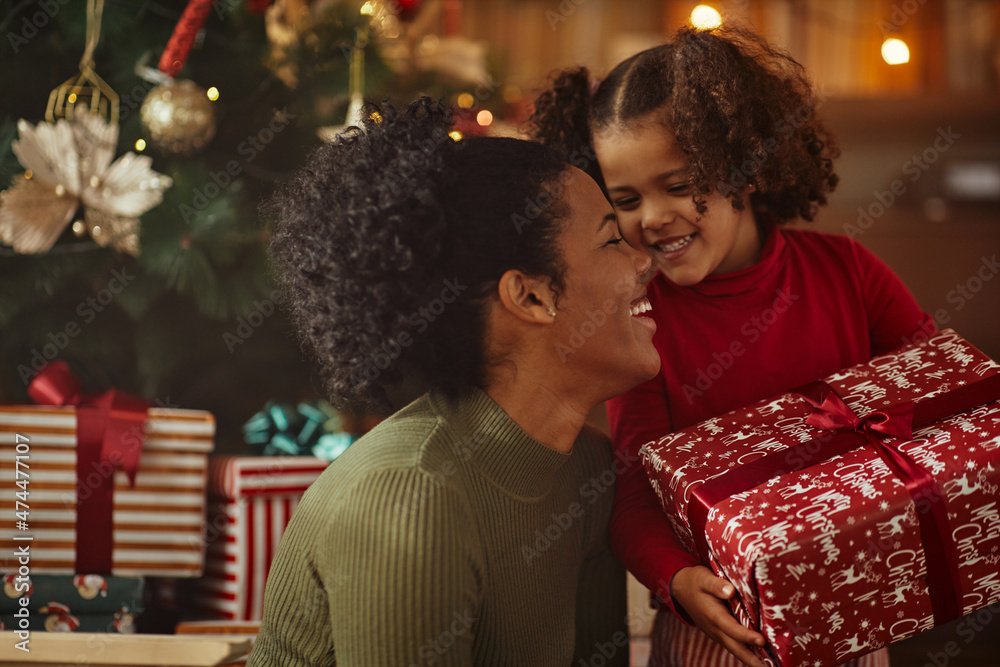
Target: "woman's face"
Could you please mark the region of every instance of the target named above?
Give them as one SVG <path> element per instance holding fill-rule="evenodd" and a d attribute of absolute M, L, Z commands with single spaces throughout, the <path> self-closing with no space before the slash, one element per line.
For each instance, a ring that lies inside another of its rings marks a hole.
<path fill-rule="evenodd" d="M 564 176 L 562 199 L 570 208 L 559 242 L 565 269 L 564 289 L 557 300 L 557 315 L 554 320 L 554 350 L 562 364 L 571 366 L 577 378 L 603 386 L 614 396 L 654 376 L 659 369 L 660 358 L 651 341 L 656 326 L 652 319 L 642 315 L 650 309 L 641 277 L 651 267 L 648 255 L 630 247 L 620 235 L 614 212 L 596 182 L 579 169 L 571 166 Z"/>
<path fill-rule="evenodd" d="M 714 191 L 705 197 L 707 209 L 701 216 L 697 212 L 688 183 L 689 160 L 677 143 L 673 132 L 651 119 L 627 130 L 608 130 L 594 136 L 594 147 L 612 204 L 617 215 L 622 233 L 630 244 L 649 253 L 655 266 L 673 282 L 685 286 L 695 285 L 709 275 L 732 272 L 753 265 L 759 258 L 761 245 L 748 196 L 744 193 L 744 211 L 734 210 L 729 199 Z"/>

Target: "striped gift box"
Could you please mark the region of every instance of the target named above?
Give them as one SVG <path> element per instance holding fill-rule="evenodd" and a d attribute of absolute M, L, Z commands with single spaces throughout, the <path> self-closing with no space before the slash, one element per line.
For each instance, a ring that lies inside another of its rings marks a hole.
<path fill-rule="evenodd" d="M 196 602 L 201 610 L 218 618 L 243 621 L 253 621 L 262 619 L 265 582 L 280 539 L 303 493 L 330 463 L 313 457 L 248 457 L 225 456 L 211 458 L 209 466 L 208 546 L 205 576 L 197 581 Z"/>
<path fill-rule="evenodd" d="M 112 575 L 125 576 L 197 577 L 202 574 L 205 554 L 204 523 L 207 458 L 214 445 L 215 422 L 212 414 L 202 411 L 150 408 L 140 466 L 133 488 L 122 470 L 114 470 Z M 77 477 L 76 472 L 76 417 L 73 407 L 19 406 L 0 406 L 0 480 L 0 490 L 9 500 L 9 511 L 0 514 L 0 572 L 18 571 L 18 565 L 15 547 L 30 544 L 30 572 L 40 574 L 73 574 L 77 548 L 84 547 L 76 542 Z M 28 474 L 28 532 L 16 530 L 15 503 L 15 446 L 17 433 L 28 438 L 28 469 L 20 468 Z M 78 483 L 81 494 L 90 488 L 85 478 Z M 27 535 L 33 536 L 31 543 L 13 539 Z M 107 475 L 109 471 L 95 469 L 91 475 Z"/>

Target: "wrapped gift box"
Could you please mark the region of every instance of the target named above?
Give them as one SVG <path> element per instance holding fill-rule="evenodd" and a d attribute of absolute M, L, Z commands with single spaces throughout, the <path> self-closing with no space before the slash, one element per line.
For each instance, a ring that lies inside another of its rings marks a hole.
<path fill-rule="evenodd" d="M 769 646 L 758 654 L 771 665 L 836 665 L 1000 600 L 1000 400 L 1000 367 L 952 331 L 943 331 L 922 345 L 910 345 L 824 379 L 849 408 L 847 413 L 821 385 L 813 384 L 670 434 L 642 447 L 642 460 L 674 530 L 689 549 L 737 587 L 733 608 L 739 620 L 765 634 Z M 913 405 L 913 429 L 910 438 L 865 434 L 881 422 L 889 431 L 906 421 L 905 413 L 888 407 Z M 900 468 L 898 451 L 907 457 L 916 476 L 927 475 L 916 500 L 890 465 Z M 857 422 L 879 409 L 887 413 Z M 880 453 L 882 445 L 898 450 Z M 937 538 L 933 526 L 944 526 Z"/>
<path fill-rule="evenodd" d="M 202 610 L 218 618 L 245 621 L 261 620 L 265 582 L 280 539 L 302 495 L 327 467 L 328 462 L 312 457 L 298 456 L 268 457 L 213 457 L 210 463 L 208 521 L 208 549 L 205 575 L 197 583 L 196 602 Z"/>
<path fill-rule="evenodd" d="M 78 504 L 89 499 L 97 485 L 113 474 L 112 550 L 110 574 L 122 576 L 162 575 L 194 578 L 203 572 L 205 492 L 208 453 L 213 449 L 215 425 L 213 415 L 204 411 L 149 408 L 141 450 L 140 467 L 133 487 L 124 471 L 108 466 L 94 466 L 82 480 L 77 477 L 77 415 L 73 406 L 0 406 L 0 476 L 7 481 L 11 509 L 0 520 L 0 572 L 17 572 L 20 565 L 15 551 L 21 546 L 30 546 L 30 574 L 72 574 L 86 569 L 77 567 L 78 550 L 93 548 L 86 540 L 81 544 L 76 538 Z M 15 512 L 15 453 L 28 453 L 19 467 L 28 492 L 26 504 L 27 530 L 20 529 Z"/>
<path fill-rule="evenodd" d="M 32 613 L 41 613 L 40 609 L 53 602 L 60 604 L 77 614 L 115 613 L 124 607 L 140 612 L 143 603 L 145 586 L 145 579 L 140 577 L 105 576 L 93 574 L 61 575 L 31 575 L 23 585 L 19 585 L 16 574 L 8 574 L 3 577 L 3 594 L 0 598 L 0 614 L 15 612 L 24 606 Z M 23 596 L 29 599 L 28 605 L 21 605 L 20 600 Z"/>
<path fill-rule="evenodd" d="M 0 630 L 17 630 L 63 632 L 99 632 L 129 634 L 135 632 L 136 611 L 124 606 L 112 613 L 73 613 L 56 604 L 43 607 L 41 612 L 19 617 L 11 613 L 0 614 Z"/>

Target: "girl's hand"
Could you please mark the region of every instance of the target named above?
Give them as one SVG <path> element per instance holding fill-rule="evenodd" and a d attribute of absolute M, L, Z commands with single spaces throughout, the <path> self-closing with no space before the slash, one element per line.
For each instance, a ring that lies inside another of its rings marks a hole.
<path fill-rule="evenodd" d="M 727 580 L 719 577 L 706 567 L 700 565 L 683 568 L 675 573 L 670 583 L 670 592 L 695 624 L 712 639 L 720 644 L 748 667 L 764 667 L 764 663 L 745 645 L 749 644 L 763 646 L 765 641 L 762 635 L 742 626 L 734 617 L 728 607 L 723 601 L 729 599 L 736 590 Z"/>

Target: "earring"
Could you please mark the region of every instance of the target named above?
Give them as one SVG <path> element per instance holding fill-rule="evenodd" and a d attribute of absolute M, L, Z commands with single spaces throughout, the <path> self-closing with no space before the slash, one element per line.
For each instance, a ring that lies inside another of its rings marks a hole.
<path fill-rule="evenodd" d="M 554 318 L 557 314 L 554 308 L 550 306 L 551 307 L 548 307 L 546 312 L 548 316 Z"/>

